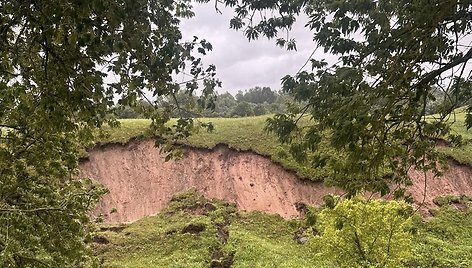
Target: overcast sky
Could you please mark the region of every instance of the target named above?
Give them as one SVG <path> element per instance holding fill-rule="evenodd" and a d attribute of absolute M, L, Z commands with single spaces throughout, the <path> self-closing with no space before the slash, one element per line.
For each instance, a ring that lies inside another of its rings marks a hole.
<path fill-rule="evenodd" d="M 287 51 L 275 45 L 275 40 L 268 40 L 264 38 L 249 42 L 242 31 L 236 31 L 229 28 L 229 22 L 232 17 L 232 10 L 220 8 L 223 14 L 217 13 L 213 4 L 199 4 L 194 7 L 196 16 L 182 22 L 182 32 L 185 40 L 191 40 L 194 35 L 205 39 L 213 45 L 213 50 L 202 59 L 207 64 L 215 64 L 217 68 L 217 74 L 223 84 L 220 93 L 227 91 L 234 95 L 239 90 L 245 90 L 257 86 L 269 86 L 274 90 L 280 90 L 280 79 L 287 74 L 295 74 L 305 63 L 315 47 L 310 32 L 304 28 L 304 22 L 298 22 L 295 26 L 290 35 L 297 40 L 297 51 Z M 327 57 L 318 52 L 321 58 Z M 184 79 L 183 76 L 177 79 Z"/>

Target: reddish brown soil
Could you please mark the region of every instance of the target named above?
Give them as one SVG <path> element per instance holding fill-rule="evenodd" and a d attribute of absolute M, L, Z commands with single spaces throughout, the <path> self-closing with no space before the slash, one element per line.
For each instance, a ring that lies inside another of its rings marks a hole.
<path fill-rule="evenodd" d="M 450 195 L 458 196 L 463 195 L 472 196 L 472 170 L 471 166 L 459 164 L 455 161 L 449 160 L 449 167 L 442 177 L 436 178 L 429 173 L 425 175 L 424 173 L 416 170 L 413 170 L 408 173 L 413 180 L 413 184 L 408 190 L 413 196 L 416 202 L 423 214 L 427 213 L 428 209 L 436 207 L 432 200 L 437 196 Z"/>
<path fill-rule="evenodd" d="M 105 222 L 112 223 L 132 222 L 145 216 L 155 214 L 165 207 L 174 193 L 194 188 L 209 198 L 216 198 L 237 204 L 239 209 L 251 211 L 256 210 L 280 215 L 286 218 L 295 217 L 299 215 L 295 207 L 295 203 L 319 204 L 323 196 L 329 193 L 341 193 L 337 189 L 324 187 L 321 183 L 300 180 L 294 173 L 286 170 L 266 157 L 250 152 L 240 152 L 223 145 L 218 146 L 212 150 L 187 148 L 183 159 L 166 162 L 152 141 L 133 141 L 126 145 L 109 145 L 96 148 L 89 152 L 89 159 L 81 164 L 81 171 L 83 175 L 94 178 L 111 191 L 99 203 L 94 214 L 103 214 Z M 436 195 L 459 194 L 472 195 L 472 169 L 451 163 L 451 168 L 442 179 L 433 180 L 429 178 L 424 210 L 433 206 L 432 199 Z M 416 200 L 422 201 L 424 189 L 422 173 L 412 172 L 415 183 L 410 189 Z M 108 213 L 114 208 L 118 209 L 116 213 Z"/>

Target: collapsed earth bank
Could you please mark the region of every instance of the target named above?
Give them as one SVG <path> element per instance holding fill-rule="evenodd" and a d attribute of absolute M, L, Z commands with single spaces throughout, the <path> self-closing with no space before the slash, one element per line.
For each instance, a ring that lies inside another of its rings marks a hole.
<path fill-rule="evenodd" d="M 299 179 L 295 173 L 288 171 L 268 158 L 249 151 L 238 151 L 223 145 L 219 145 L 212 149 L 186 148 L 183 159 L 171 160 L 167 162 L 151 140 L 145 141 L 132 141 L 125 145 L 111 144 L 94 148 L 89 153 L 89 158 L 80 164 L 81 175 L 96 179 L 110 191 L 101 200 L 93 214 L 97 215 L 102 214 L 106 223 L 128 223 L 149 215 L 154 215 L 166 206 L 174 194 L 194 188 L 208 198 L 220 199 L 236 204 L 239 209 L 250 211 L 254 210 L 278 214 L 285 218 L 295 217 L 299 215 L 295 205 L 299 202 L 309 204 L 320 204 L 323 196 L 329 193 L 340 194 L 339 190 L 326 187 L 321 183 Z M 434 179 L 428 174 L 426 178 L 427 182 L 426 195 L 424 186 L 425 178 L 423 173 L 414 171 L 410 173 L 414 182 L 409 191 L 424 210 L 434 207 L 433 198 L 440 195 L 472 195 L 472 168 L 451 161 L 449 169 L 441 179 Z M 109 212 L 116 209 L 114 213 Z"/>

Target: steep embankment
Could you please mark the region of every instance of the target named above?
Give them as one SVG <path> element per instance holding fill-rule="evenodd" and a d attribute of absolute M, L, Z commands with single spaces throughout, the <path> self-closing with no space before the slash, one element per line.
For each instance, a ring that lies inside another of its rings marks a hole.
<path fill-rule="evenodd" d="M 420 205 L 420 209 L 425 213 L 430 208 L 434 208 L 436 207 L 433 201 L 434 197 L 447 195 L 458 196 L 463 195 L 472 196 L 472 169 L 469 165 L 460 164 L 454 160 L 449 160 L 448 163 L 449 167 L 442 177 L 438 178 L 434 178 L 431 174 L 425 174 L 422 172 L 415 170 L 410 171 L 409 175 L 413 180 L 413 185 L 409 187 L 409 192 L 412 193 L 417 205 Z"/>
<path fill-rule="evenodd" d="M 105 196 L 97 207 L 96 213 L 102 213 L 106 222 L 129 222 L 134 221 L 144 216 L 155 214 L 165 207 L 173 194 L 190 189 L 195 188 L 207 197 L 221 199 L 237 204 L 238 208 L 245 210 L 256 210 L 279 214 L 284 217 L 292 217 L 298 214 L 294 205 L 296 202 L 319 203 L 325 194 L 336 191 L 325 187 L 320 183 L 299 180 L 294 173 L 287 171 L 267 158 L 250 152 L 240 152 L 221 145 L 211 150 L 188 148 L 183 159 L 166 162 L 152 141 L 139 142 L 133 141 L 126 145 L 109 145 L 89 151 L 89 160 L 81 164 L 81 172 L 85 175 L 96 179 L 109 189 L 110 193 Z M 109 214 L 112 208 L 117 208 L 117 213 Z"/>
<path fill-rule="evenodd" d="M 295 174 L 284 169 L 266 157 L 250 152 L 242 152 L 220 145 L 211 150 L 192 148 L 187 148 L 183 159 L 166 162 L 152 141 L 133 141 L 125 145 L 108 145 L 95 148 L 89 152 L 89 159 L 81 164 L 82 175 L 93 177 L 111 191 L 100 202 L 95 212 L 103 215 L 107 223 L 131 222 L 148 215 L 156 214 L 168 203 L 173 194 L 194 188 L 209 198 L 221 199 L 237 204 L 238 208 L 245 210 L 256 210 L 279 214 L 286 218 L 297 216 L 296 203 L 319 204 L 323 196 L 329 193 L 341 193 L 337 189 L 324 187 L 321 183 L 300 180 Z M 424 209 L 434 206 L 432 199 L 439 195 L 472 195 L 472 170 L 468 167 L 451 163 L 451 167 L 443 178 L 434 180 L 428 175 Z M 410 189 L 415 199 L 422 202 L 424 191 L 424 175 L 413 171 L 414 184 Z M 109 213 L 115 207 L 116 213 Z"/>

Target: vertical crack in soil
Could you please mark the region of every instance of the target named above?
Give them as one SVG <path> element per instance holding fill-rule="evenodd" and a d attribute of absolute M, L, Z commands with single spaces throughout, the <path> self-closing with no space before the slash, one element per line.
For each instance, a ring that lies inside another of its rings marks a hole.
<path fill-rule="evenodd" d="M 231 218 L 230 220 L 231 215 L 224 213 L 222 222 L 217 222 L 213 219 L 212 224 L 216 227 L 219 243 L 215 246 L 210 248 L 211 256 L 212 259 L 210 263 L 210 268 L 229 268 L 233 265 L 234 259 L 235 251 L 231 251 L 227 252 L 225 251 L 224 247 L 229 239 L 230 234 L 228 228 L 231 223 Z"/>

